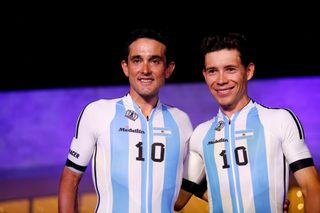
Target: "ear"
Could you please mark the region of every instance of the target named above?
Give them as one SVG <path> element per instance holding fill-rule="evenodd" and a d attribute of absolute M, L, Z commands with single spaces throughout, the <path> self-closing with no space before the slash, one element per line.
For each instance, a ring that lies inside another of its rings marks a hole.
<path fill-rule="evenodd" d="M 128 69 L 128 65 L 126 61 L 124 60 L 121 61 L 121 66 L 123 71 L 127 78 L 129 76 Z"/>
<path fill-rule="evenodd" d="M 204 67 L 202 70 L 202 73 L 206 81 L 206 71 Z"/>
<path fill-rule="evenodd" d="M 250 63 L 247 67 L 247 80 L 249 80 L 253 77 L 255 69 L 255 67 L 254 63 Z"/>
<path fill-rule="evenodd" d="M 175 63 L 174 62 L 170 62 L 167 67 L 165 71 L 165 78 L 168 79 L 171 75 L 173 72 L 175 68 Z"/>

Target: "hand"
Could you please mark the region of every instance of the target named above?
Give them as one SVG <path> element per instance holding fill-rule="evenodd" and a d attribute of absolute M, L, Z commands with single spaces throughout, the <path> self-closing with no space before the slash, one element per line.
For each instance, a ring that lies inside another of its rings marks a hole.
<path fill-rule="evenodd" d="M 286 199 L 285 198 L 283 205 L 283 211 L 284 213 L 288 213 L 289 212 L 290 200 Z"/>

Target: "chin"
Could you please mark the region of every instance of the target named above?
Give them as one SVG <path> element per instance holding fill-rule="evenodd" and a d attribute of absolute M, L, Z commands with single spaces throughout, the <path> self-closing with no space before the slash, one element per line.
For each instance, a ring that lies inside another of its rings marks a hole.
<path fill-rule="evenodd" d="M 153 91 L 141 91 L 139 94 L 142 96 L 147 97 L 151 97 L 155 96 L 156 93 Z"/>
<path fill-rule="evenodd" d="M 219 99 L 217 99 L 218 104 L 222 107 L 225 108 L 227 108 L 232 105 L 231 101 L 227 100 Z"/>

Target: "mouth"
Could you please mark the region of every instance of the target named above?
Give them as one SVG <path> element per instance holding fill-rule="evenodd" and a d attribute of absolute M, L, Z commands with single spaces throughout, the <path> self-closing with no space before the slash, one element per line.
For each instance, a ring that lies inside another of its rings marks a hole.
<path fill-rule="evenodd" d="M 230 94 L 233 88 L 234 87 L 230 87 L 228 88 L 223 88 L 215 89 L 216 92 L 218 96 L 226 96 Z"/>
<path fill-rule="evenodd" d="M 150 83 L 155 79 L 151 78 L 138 78 L 138 80 L 142 83 Z"/>

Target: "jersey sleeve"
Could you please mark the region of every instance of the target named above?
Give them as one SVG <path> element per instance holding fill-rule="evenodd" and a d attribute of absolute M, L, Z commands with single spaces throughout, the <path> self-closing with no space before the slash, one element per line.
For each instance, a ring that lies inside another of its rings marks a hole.
<path fill-rule="evenodd" d="M 186 113 L 182 113 L 184 114 L 184 118 L 181 126 L 182 126 L 183 139 L 186 143 L 184 151 L 184 162 L 189 152 L 189 145 L 191 136 L 193 131 L 193 127 L 191 121 L 189 117 Z"/>
<path fill-rule="evenodd" d="M 314 165 L 310 152 L 305 142 L 303 129 L 301 123 L 293 112 L 289 110 L 284 110 L 282 121 L 281 129 L 282 137 L 282 147 L 286 158 L 290 166 L 290 169 L 294 172 L 300 169 L 310 166 Z"/>
<path fill-rule="evenodd" d="M 95 127 L 96 113 L 93 104 L 88 104 L 81 113 L 78 118 L 75 135 L 72 140 L 66 164 L 66 166 L 73 170 L 77 172 L 84 172 L 88 165 L 90 161 L 95 148 L 96 139 L 95 138 Z"/>
<path fill-rule="evenodd" d="M 196 128 L 192 135 L 190 139 L 189 146 L 189 151 L 185 161 L 184 168 L 183 183 L 182 188 L 187 191 L 192 193 L 198 196 L 197 194 L 201 195 L 205 191 L 202 186 L 205 180 L 205 167 L 203 159 L 201 150 L 202 144 L 202 140 L 201 135 L 200 133 L 202 128 L 200 127 Z"/>

